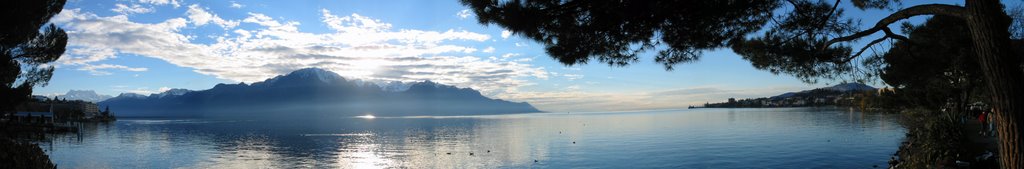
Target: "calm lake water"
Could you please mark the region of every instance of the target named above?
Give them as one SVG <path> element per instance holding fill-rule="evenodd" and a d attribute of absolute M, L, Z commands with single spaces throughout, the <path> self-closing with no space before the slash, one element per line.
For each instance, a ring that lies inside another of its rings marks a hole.
<path fill-rule="evenodd" d="M 776 109 L 701 109 L 625 112 L 567 113 L 547 113 L 483 116 L 443 117 L 379 117 L 375 118 L 341 117 L 330 119 L 226 120 L 196 119 L 123 119 L 110 124 L 87 125 L 81 134 L 62 135 L 40 144 L 60 168 L 385 168 L 401 167 L 410 168 L 871 168 L 874 164 L 884 168 L 888 159 L 897 149 L 905 130 L 896 123 L 896 115 L 864 113 L 837 108 L 780 108 Z"/>

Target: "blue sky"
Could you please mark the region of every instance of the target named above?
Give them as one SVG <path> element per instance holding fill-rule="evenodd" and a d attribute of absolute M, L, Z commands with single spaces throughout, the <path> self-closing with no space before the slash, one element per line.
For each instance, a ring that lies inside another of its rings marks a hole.
<path fill-rule="evenodd" d="M 174 88 L 197 90 L 208 89 L 218 83 L 254 82 L 306 67 L 319 67 L 334 71 L 346 77 L 378 81 L 417 81 L 428 80 L 477 89 L 489 96 L 509 100 L 530 102 L 542 110 L 555 111 L 585 111 L 678 108 L 690 105 L 721 101 L 731 97 L 741 98 L 770 96 L 784 92 L 822 87 L 836 82 L 805 84 L 788 75 L 776 75 L 758 70 L 727 49 L 706 52 L 699 62 L 680 65 L 673 71 L 666 71 L 649 56 L 642 58 L 640 62 L 626 67 L 611 67 L 601 64 L 566 67 L 551 59 L 543 51 L 543 46 L 504 32 L 500 27 L 479 25 L 474 16 L 455 0 L 438 1 L 206 1 L 172 0 L 69 0 L 63 12 L 50 20 L 68 30 L 70 36 L 69 49 L 54 65 L 58 67 L 49 85 L 35 90 L 37 95 L 53 95 L 73 90 L 94 90 L 101 94 L 114 95 L 127 92 L 147 94 Z M 850 9 L 848 15 L 864 19 L 864 23 L 872 23 L 888 11 L 862 11 Z"/>

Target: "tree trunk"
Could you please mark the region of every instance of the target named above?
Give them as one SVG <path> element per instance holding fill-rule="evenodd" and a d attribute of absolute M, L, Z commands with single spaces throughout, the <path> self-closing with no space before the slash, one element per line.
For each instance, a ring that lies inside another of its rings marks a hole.
<path fill-rule="evenodd" d="M 1002 4 L 997 0 L 966 0 L 965 6 L 967 14 L 967 20 L 974 47 L 975 52 L 991 93 L 992 105 L 995 110 L 994 115 L 1000 141 L 999 150 L 999 159 L 1002 168 L 1008 168 L 1017 169 L 1024 168 L 1024 151 L 1021 147 L 1024 143 L 1024 135 L 1021 134 L 1024 123 L 1024 94 L 1022 79 L 1021 63 L 1018 57 L 1013 55 L 1011 48 L 1008 29 L 1012 20 L 1004 13 Z"/>

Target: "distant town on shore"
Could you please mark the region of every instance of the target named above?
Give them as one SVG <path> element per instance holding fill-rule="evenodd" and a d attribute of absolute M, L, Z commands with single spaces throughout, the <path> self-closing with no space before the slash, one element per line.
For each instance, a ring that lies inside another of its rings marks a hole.
<path fill-rule="evenodd" d="M 27 123 L 44 124 L 59 122 L 99 121 L 114 121 L 115 117 L 108 107 L 101 110 L 97 104 L 92 102 L 81 100 L 69 100 L 66 98 L 61 98 L 57 97 L 51 98 L 43 96 L 33 96 L 31 100 L 15 107 L 16 112 L 10 117 L 13 122 Z"/>
<path fill-rule="evenodd" d="M 715 103 L 706 103 L 701 107 L 708 108 L 760 108 L 783 107 L 803 107 L 826 106 L 843 106 L 868 107 L 871 98 L 888 89 L 885 88 L 879 89 L 860 83 L 844 83 L 832 86 L 797 92 L 790 92 L 770 97 L 740 99 L 730 98 L 725 102 Z M 692 105 L 690 108 L 701 108 Z"/>

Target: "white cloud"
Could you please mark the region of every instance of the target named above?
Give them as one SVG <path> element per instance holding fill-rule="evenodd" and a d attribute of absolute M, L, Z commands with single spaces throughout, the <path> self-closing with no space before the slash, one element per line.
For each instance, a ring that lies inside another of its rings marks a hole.
<path fill-rule="evenodd" d="M 270 17 L 260 13 L 249 13 L 250 16 L 242 20 L 242 22 L 247 23 L 253 23 L 262 26 L 267 27 L 267 29 L 274 32 L 278 36 L 287 35 L 283 33 L 294 33 L 298 31 L 297 25 L 298 27 L 299 23 L 297 22 L 288 22 L 282 23 L 277 21 Z M 263 38 L 264 34 L 260 34 L 255 38 Z"/>
<path fill-rule="evenodd" d="M 163 87 L 162 87 L 157 90 L 160 94 L 161 93 L 169 90 L 173 88 L 165 87 L 167 86 Z"/>
<path fill-rule="evenodd" d="M 189 9 L 186 14 L 189 19 L 189 22 L 197 26 L 202 26 L 208 23 L 212 22 L 217 25 L 221 26 L 223 28 L 227 29 L 232 28 L 239 25 L 239 21 L 225 20 L 216 15 L 209 12 L 204 9 L 197 4 L 189 5 Z"/>
<path fill-rule="evenodd" d="M 465 9 L 460 11 L 455 15 L 457 16 L 461 19 L 465 19 L 469 18 L 469 17 L 474 15 L 469 9 Z"/>
<path fill-rule="evenodd" d="M 514 46 L 519 47 L 524 47 L 529 46 L 525 43 L 516 42 L 515 44 L 514 42 Z"/>
<path fill-rule="evenodd" d="M 142 68 L 130 67 L 122 65 L 104 64 L 100 64 L 98 65 L 85 65 L 78 68 L 78 70 L 88 71 L 89 72 L 94 75 L 100 76 L 105 75 L 110 75 L 113 73 L 106 71 L 102 71 L 105 69 L 113 69 L 127 71 L 132 71 L 136 72 L 145 71 L 149 70 L 146 68 Z"/>
<path fill-rule="evenodd" d="M 584 75 L 576 74 L 563 74 L 564 78 L 565 76 L 567 80 L 572 81 L 576 80 L 581 79 L 585 76 Z"/>
<path fill-rule="evenodd" d="M 233 29 L 220 33 L 211 33 L 216 41 L 209 43 L 192 42 L 192 36 L 182 33 L 188 23 L 199 25 L 212 22 L 228 28 L 238 24 L 223 24 L 224 20 L 198 6 L 189 6 L 189 19 L 173 18 L 156 23 L 142 23 L 130 21 L 127 17 L 115 16 L 104 17 L 76 9 L 67 9 L 51 20 L 69 31 L 69 51 L 84 50 L 80 52 L 68 52 L 69 58 L 83 58 L 79 60 L 69 59 L 63 64 L 86 63 L 112 58 L 117 54 L 129 54 L 160 59 L 172 64 L 192 69 L 198 73 L 239 82 L 250 82 L 259 81 L 305 67 L 318 67 L 334 71 L 346 77 L 377 81 L 415 81 L 430 80 L 462 87 L 472 87 L 490 95 L 517 91 L 518 87 L 531 85 L 527 78 L 548 79 L 547 71 L 524 61 L 489 60 L 470 55 L 479 49 L 451 42 L 463 41 L 482 42 L 491 38 L 487 35 L 463 30 L 434 31 L 409 29 L 393 29 L 390 23 L 357 14 L 338 16 L 321 9 L 322 23 L 335 32 L 327 33 L 309 33 L 298 30 L 299 21 L 280 21 L 263 14 L 251 13 L 239 22 L 257 26 L 244 29 Z"/>
<path fill-rule="evenodd" d="M 141 7 L 143 6 L 137 4 L 133 4 L 130 6 L 122 4 L 115 4 L 116 8 L 112 9 L 111 10 L 111 11 L 123 14 L 124 15 L 134 14 L 149 13 L 154 11 L 154 9 L 153 8 L 149 8 Z"/>
<path fill-rule="evenodd" d="M 350 33 L 378 33 L 387 30 L 391 29 L 392 25 L 388 23 L 384 23 L 379 20 L 374 19 L 367 17 L 361 16 L 354 13 L 349 16 L 339 17 L 332 14 L 326 9 L 322 9 L 323 20 L 322 21 L 328 25 L 328 27 L 339 32 Z"/>
<path fill-rule="evenodd" d="M 503 30 L 501 33 L 501 37 L 504 39 L 506 39 L 511 36 L 512 32 L 508 30 Z"/>
<path fill-rule="evenodd" d="M 175 8 L 180 7 L 180 2 L 177 0 L 139 0 L 140 3 L 143 3 L 157 5 L 171 5 L 175 7 Z"/>
<path fill-rule="evenodd" d="M 284 25 L 279 22 L 278 22 L 272 18 L 263 14 L 257 13 L 249 13 L 250 16 L 242 20 L 242 22 L 253 23 L 257 24 L 261 26 L 270 27 L 279 27 Z"/>
<path fill-rule="evenodd" d="M 515 53 L 509 53 L 502 55 L 502 58 L 508 58 L 518 56 L 522 55 L 521 54 Z"/>
<path fill-rule="evenodd" d="M 487 53 L 493 53 L 496 49 L 493 47 L 490 46 L 488 47 L 483 50 L 482 51 L 482 52 Z"/>
<path fill-rule="evenodd" d="M 234 1 L 231 1 L 230 7 L 235 8 L 239 8 L 239 9 L 245 6 Z"/>
<path fill-rule="evenodd" d="M 82 65 L 98 61 L 116 58 L 116 53 L 113 49 L 109 48 L 73 48 L 68 51 L 61 57 L 58 59 L 57 63 L 68 65 Z"/>

